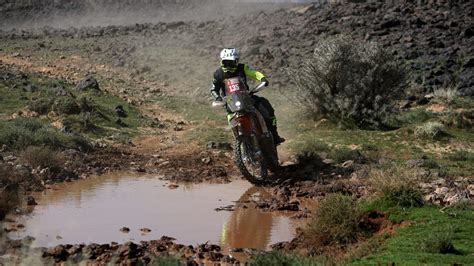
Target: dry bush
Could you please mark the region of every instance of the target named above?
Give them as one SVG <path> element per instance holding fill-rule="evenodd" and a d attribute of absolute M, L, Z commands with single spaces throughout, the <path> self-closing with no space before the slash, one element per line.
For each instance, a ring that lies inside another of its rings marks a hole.
<path fill-rule="evenodd" d="M 453 103 L 456 97 L 458 97 L 457 91 L 458 91 L 456 87 L 452 86 L 448 87 L 445 87 L 436 89 L 433 91 L 433 95 L 434 99 L 444 103 L 449 104 Z"/>
<path fill-rule="evenodd" d="M 425 138 L 436 139 L 441 137 L 445 134 L 444 130 L 444 126 L 441 122 L 431 121 L 416 127 L 414 133 L 417 138 Z"/>
<path fill-rule="evenodd" d="M 64 160 L 62 156 L 59 152 L 52 150 L 46 147 L 42 147 L 30 146 L 21 152 L 20 156 L 20 160 L 34 169 L 38 168 L 50 168 L 51 171 L 59 171 L 64 163 Z"/>
<path fill-rule="evenodd" d="M 418 183 L 421 181 L 418 172 L 414 169 L 394 165 L 381 169 L 372 168 L 369 173 L 369 182 L 376 195 L 382 199 L 386 203 L 392 206 L 410 207 L 414 207 L 423 205 L 422 193 L 418 187 Z"/>
<path fill-rule="evenodd" d="M 403 92 L 401 86 L 405 79 L 405 71 L 385 49 L 375 43 L 352 39 L 346 36 L 330 37 L 319 42 L 315 48 L 313 55 L 304 64 L 302 68 L 297 70 L 290 70 L 290 74 L 294 77 L 294 82 L 296 86 L 295 100 L 302 105 L 311 117 L 318 119 L 324 117 L 343 126 L 356 126 L 364 128 L 376 128 L 383 127 L 385 119 L 393 111 L 392 102 L 400 97 Z"/>
<path fill-rule="evenodd" d="M 474 109 L 470 109 L 472 110 L 462 110 L 450 111 L 441 117 L 443 124 L 449 127 L 465 129 L 472 128 L 474 125 Z"/>
<path fill-rule="evenodd" d="M 332 244 L 345 244 L 354 242 L 360 233 L 359 222 L 361 214 L 355 201 L 351 197 L 340 194 L 330 194 L 321 203 L 316 210 L 311 221 L 308 224 L 304 232 L 309 242 L 317 246 Z"/>

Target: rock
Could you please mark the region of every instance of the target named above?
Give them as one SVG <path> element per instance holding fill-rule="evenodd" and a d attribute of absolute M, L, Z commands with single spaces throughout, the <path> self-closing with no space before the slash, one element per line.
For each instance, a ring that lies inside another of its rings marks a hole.
<path fill-rule="evenodd" d="M 473 36 L 474 36 L 474 27 L 468 27 L 470 28 L 466 28 L 462 33 L 462 37 L 469 38 Z"/>
<path fill-rule="evenodd" d="M 127 115 L 122 105 L 119 105 L 115 107 L 114 110 L 118 117 L 124 118 L 128 116 Z"/>
<path fill-rule="evenodd" d="M 207 148 L 210 149 L 219 149 L 230 150 L 232 148 L 230 143 L 226 142 L 217 142 L 211 141 L 207 143 Z"/>
<path fill-rule="evenodd" d="M 216 208 L 214 210 L 219 212 L 220 211 L 234 211 L 235 207 L 235 205 L 226 205 L 228 206 L 224 206 Z"/>
<path fill-rule="evenodd" d="M 30 176 L 31 170 L 28 166 L 22 165 L 16 165 L 14 168 L 16 171 L 22 175 L 28 176 L 29 174 Z"/>
<path fill-rule="evenodd" d="M 27 197 L 27 205 L 29 206 L 33 206 L 37 205 L 37 203 L 34 197 L 30 195 L 30 196 Z"/>
<path fill-rule="evenodd" d="M 67 258 L 69 254 L 66 249 L 64 245 L 58 245 L 58 246 L 50 248 L 48 248 L 44 255 L 45 256 L 52 256 L 57 264 L 57 262 L 66 261 Z"/>
<path fill-rule="evenodd" d="M 205 165 L 206 163 L 206 165 L 211 163 L 211 158 L 209 157 L 204 157 L 206 158 L 202 158 L 201 160 Z"/>
<path fill-rule="evenodd" d="M 120 232 L 125 233 L 129 233 L 130 231 L 131 230 L 127 227 L 122 227 L 120 230 Z"/>
<path fill-rule="evenodd" d="M 424 160 L 420 159 L 414 160 L 416 159 L 412 159 L 407 161 L 406 162 L 406 166 L 410 168 L 419 167 L 420 167 L 424 164 Z"/>
<path fill-rule="evenodd" d="M 380 25 L 380 28 L 385 29 L 399 26 L 400 24 L 401 26 L 401 21 L 397 19 L 393 19 L 385 21 Z"/>
<path fill-rule="evenodd" d="M 474 184 L 469 184 L 467 187 L 467 191 L 471 197 L 474 197 Z"/>
<path fill-rule="evenodd" d="M 341 166 L 344 168 L 352 168 L 354 165 L 354 161 L 352 160 L 347 160 L 349 161 L 345 161 L 344 164 L 343 162 Z"/>
<path fill-rule="evenodd" d="M 444 202 L 448 204 L 449 205 L 454 205 L 459 203 L 466 199 L 468 199 L 461 193 L 456 193 L 452 192 L 454 193 L 449 193 L 445 195 L 444 200 Z"/>
<path fill-rule="evenodd" d="M 151 229 L 147 228 L 141 228 L 140 231 L 144 233 L 147 233 L 151 232 Z"/>
<path fill-rule="evenodd" d="M 409 100 L 405 100 L 401 102 L 400 105 L 400 109 L 407 109 L 411 107 L 412 103 L 413 102 Z"/>
<path fill-rule="evenodd" d="M 474 67 L 474 57 L 471 57 L 466 60 L 465 61 L 462 66 L 465 68 L 470 68 Z"/>
<path fill-rule="evenodd" d="M 171 184 L 167 186 L 169 187 L 167 188 L 172 189 L 176 189 L 180 186 L 176 184 Z"/>
<path fill-rule="evenodd" d="M 121 257 L 133 258 L 136 257 L 137 251 L 138 246 L 135 243 L 131 242 L 127 242 L 123 244 L 117 249 L 117 251 Z"/>
<path fill-rule="evenodd" d="M 435 192 L 436 194 L 440 194 L 443 195 L 449 192 L 449 188 L 445 187 L 440 187 L 436 189 Z"/>
<path fill-rule="evenodd" d="M 56 96 L 60 96 L 64 97 L 69 95 L 68 91 L 67 91 L 63 88 L 65 87 L 60 86 L 56 87 L 52 89 L 54 92 Z"/>
<path fill-rule="evenodd" d="M 25 87 L 25 91 L 28 92 L 32 93 L 38 91 L 39 89 L 36 85 L 30 84 Z"/>
<path fill-rule="evenodd" d="M 325 164 L 333 164 L 335 161 L 332 159 L 324 159 L 323 162 Z"/>
<path fill-rule="evenodd" d="M 3 160 L 7 162 L 11 162 L 17 160 L 17 157 L 13 155 L 6 155 L 8 156 L 4 156 L 3 159 Z"/>
<path fill-rule="evenodd" d="M 81 81 L 76 85 L 76 89 L 81 91 L 94 90 L 100 90 L 99 85 L 96 79 L 92 77 L 87 77 L 87 78 Z"/>

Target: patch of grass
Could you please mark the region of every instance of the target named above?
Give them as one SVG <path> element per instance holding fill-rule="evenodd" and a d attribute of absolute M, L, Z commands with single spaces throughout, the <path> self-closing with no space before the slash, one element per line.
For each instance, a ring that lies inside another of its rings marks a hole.
<path fill-rule="evenodd" d="M 459 150 L 449 154 L 445 155 L 445 158 L 452 161 L 469 161 L 473 162 L 474 160 L 474 153 L 463 150 Z"/>
<path fill-rule="evenodd" d="M 66 126 L 69 131 L 80 132 L 87 134 L 91 137 L 103 137 L 116 132 L 113 131 L 120 130 L 127 131 L 128 134 L 132 135 L 137 133 L 137 128 L 147 122 L 147 119 L 140 114 L 138 109 L 128 104 L 121 98 L 99 91 L 80 91 L 74 90 L 74 84 L 70 84 L 64 81 L 50 78 L 39 73 L 31 72 L 26 73 L 14 68 L 0 69 L 0 75 L 5 74 L 9 79 L 0 80 L 0 111 L 5 114 L 20 112 L 26 107 L 30 110 L 42 115 L 53 113 L 54 121 L 58 120 Z M 121 104 L 127 116 L 119 118 L 114 109 Z M 27 85 L 31 87 L 35 87 L 40 88 L 37 90 L 29 90 L 21 89 Z M 49 120 L 49 117 L 43 116 L 42 119 Z"/>
<path fill-rule="evenodd" d="M 20 160 L 34 169 L 38 168 L 49 168 L 52 172 L 60 170 L 63 164 L 64 164 L 64 160 L 59 152 L 58 152 L 46 147 L 39 147 L 31 146 L 23 150 L 20 154 Z"/>
<path fill-rule="evenodd" d="M 466 110 L 461 109 L 459 110 L 453 111 L 449 111 L 444 114 L 440 118 L 444 125 L 448 126 L 449 127 L 463 129 L 469 129 L 473 127 L 474 123 L 474 109 L 470 109 Z"/>
<path fill-rule="evenodd" d="M 211 101 L 207 102 L 198 101 L 185 96 L 169 96 L 167 97 L 160 97 L 155 99 L 154 101 L 167 109 L 174 111 L 179 114 L 183 115 L 186 120 L 193 121 L 211 120 L 212 121 L 221 121 L 222 123 L 226 123 L 226 113 L 224 109 L 215 109 L 211 107 Z"/>
<path fill-rule="evenodd" d="M 341 163 L 349 160 L 360 161 L 361 161 L 363 156 L 362 155 L 358 150 L 353 150 L 346 147 L 339 147 L 341 148 L 336 148 L 331 150 L 329 153 L 329 157 L 335 161 L 337 163 Z"/>
<path fill-rule="evenodd" d="M 286 254 L 282 252 L 276 251 L 270 251 L 272 252 L 267 252 L 255 255 L 254 255 L 249 259 L 248 264 L 252 266 L 256 266 L 279 265 L 289 265 L 302 266 L 325 265 L 328 261 L 323 257 L 304 257 L 298 256 L 294 254 Z"/>
<path fill-rule="evenodd" d="M 453 226 L 448 226 L 442 230 L 431 232 L 426 238 L 422 240 L 421 244 L 421 248 L 424 252 L 433 253 L 439 253 L 444 254 L 449 253 L 453 253 L 453 254 L 457 253 L 455 248 L 453 244 L 454 235 L 455 235 Z"/>
<path fill-rule="evenodd" d="M 425 122 L 435 117 L 435 114 L 423 108 L 418 108 L 397 115 L 390 118 L 388 123 L 393 126 L 399 127 L 408 125 L 412 124 L 416 124 Z"/>
<path fill-rule="evenodd" d="M 311 221 L 308 224 L 304 232 L 304 233 L 310 244 L 316 247 L 320 247 L 329 244 L 347 244 L 355 241 L 361 232 L 359 228 L 359 221 L 361 214 L 355 201 L 351 197 L 339 194 L 330 194 L 323 200 L 316 210 Z"/>
<path fill-rule="evenodd" d="M 444 126 L 441 122 L 432 121 L 416 127 L 414 133 L 415 137 L 420 138 L 438 139 L 446 135 L 444 131 Z"/>
<path fill-rule="evenodd" d="M 23 150 L 30 146 L 45 146 L 53 149 L 70 148 L 86 151 L 91 149 L 89 142 L 84 138 L 80 136 L 63 134 L 55 129 L 44 124 L 39 119 L 27 118 L 20 118 L 8 121 L 0 121 L 0 145 L 6 145 L 9 149 Z"/>
<path fill-rule="evenodd" d="M 384 241 L 390 237 L 388 234 L 382 234 L 380 235 L 376 235 L 370 238 L 366 241 L 364 241 L 353 246 L 351 246 L 345 255 L 344 262 L 347 263 L 351 262 L 377 252 L 380 248 L 384 242 Z"/>
<path fill-rule="evenodd" d="M 472 205 L 466 208 L 461 208 L 455 207 L 444 209 L 442 213 L 439 207 L 431 206 L 425 206 L 421 208 L 411 208 L 391 207 L 383 206 L 379 201 L 369 203 L 364 208 L 370 209 L 381 209 L 390 214 L 390 220 L 395 222 L 410 221 L 411 224 L 397 229 L 396 233 L 384 241 L 376 251 L 362 258 L 351 262 L 350 265 L 372 265 L 376 264 L 381 265 L 391 264 L 410 265 L 418 265 L 422 264 L 429 265 L 445 265 L 462 264 L 469 265 L 473 263 L 474 245 L 474 210 Z M 428 252 L 420 247 L 427 245 L 435 247 L 434 251 L 441 250 L 437 247 L 448 246 L 449 242 L 456 248 L 456 253 L 434 253 Z M 454 229 L 447 236 L 432 236 L 437 232 L 442 232 L 450 228 Z M 434 237 L 435 240 L 430 239 Z"/>

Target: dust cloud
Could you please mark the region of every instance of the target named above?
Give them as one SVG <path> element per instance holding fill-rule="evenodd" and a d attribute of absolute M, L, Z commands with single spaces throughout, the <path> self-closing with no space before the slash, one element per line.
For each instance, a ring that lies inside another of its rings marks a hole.
<path fill-rule="evenodd" d="M 105 0 L 81 0 L 77 1 L 67 0 L 25 0 L 21 1 L 9 0 L 0 0 L 0 30 L 43 28 L 44 27 L 61 28 L 118 25 L 129 25 L 134 24 L 182 21 L 204 21 L 225 19 L 242 15 L 247 13 L 264 11 L 269 12 L 291 4 L 291 1 L 273 0 L 258 0 L 250 1 L 228 0 L 121 0 L 117 1 Z"/>

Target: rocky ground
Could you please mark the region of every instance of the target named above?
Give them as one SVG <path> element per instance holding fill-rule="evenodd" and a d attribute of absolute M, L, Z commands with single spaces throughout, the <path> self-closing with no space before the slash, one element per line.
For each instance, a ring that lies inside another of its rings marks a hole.
<path fill-rule="evenodd" d="M 190 49 L 199 54 L 215 57 L 220 47 L 232 45 L 241 48 L 246 60 L 271 74 L 274 83 L 284 86 L 289 82 L 285 68 L 297 68 L 312 51 L 315 43 L 326 36 L 341 34 L 348 34 L 357 39 L 375 41 L 390 49 L 397 58 L 406 62 L 413 81 L 426 90 L 412 92 L 422 94 L 442 86 L 455 85 L 463 95 L 473 95 L 474 78 L 473 61 L 474 34 L 473 5 L 470 1 L 460 1 L 455 3 L 448 1 L 441 1 L 436 4 L 418 5 L 414 3 L 394 4 L 378 2 L 354 4 L 350 3 L 326 5 L 312 5 L 281 9 L 277 11 L 262 11 L 225 20 L 200 22 L 180 21 L 171 23 L 143 24 L 138 25 L 67 29 L 62 30 L 49 28 L 33 30 L 11 30 L 2 32 L 3 38 L 25 38 L 37 36 L 60 36 L 72 38 L 109 37 L 134 34 L 148 36 L 147 41 L 141 45 L 152 47 L 154 43 L 172 39 L 179 39 L 179 46 Z M 118 64 L 124 64 L 128 53 L 134 53 L 137 47 L 129 49 L 115 56 Z M 230 30 L 234 25 L 240 25 L 234 30 Z"/>
<path fill-rule="evenodd" d="M 316 4 L 304 5 L 272 11 L 267 10 L 219 20 L 159 22 L 128 25 L 66 28 L 6 29 L 0 31 L 0 62 L 4 81 L 19 78 L 33 72 L 55 79 L 62 79 L 76 86 L 88 81 L 84 76 L 92 76 L 105 93 L 119 97 L 139 110 L 152 123 L 141 125 L 136 136 L 121 143 L 103 138 L 93 140 L 94 150 L 86 152 L 75 149 L 63 149 L 60 155 L 65 158 L 64 168 L 59 172 L 28 167 L 20 159 L 17 151 L 6 146 L 0 151 L 0 163 L 22 177 L 21 187 L 26 191 L 40 191 L 50 188 L 52 184 L 115 171 L 128 171 L 161 175 L 174 182 L 228 182 L 237 172 L 232 162 L 229 140 L 190 144 L 185 138 L 197 129 L 222 130 L 225 126 L 209 118 L 213 114 L 191 119 L 188 113 L 171 110 L 161 104 L 162 98 L 184 94 L 204 99 L 208 92 L 208 78 L 212 64 L 201 58 L 215 58 L 221 47 L 230 45 L 240 47 L 246 60 L 270 75 L 271 84 L 289 90 L 288 68 L 298 68 L 306 57 L 310 56 L 315 43 L 326 36 L 346 33 L 357 39 L 376 41 L 391 50 L 397 58 L 404 61 L 416 84 L 408 99 L 425 105 L 429 100 L 423 96 L 438 87 L 455 85 L 461 95 L 472 97 L 474 88 L 474 41 L 473 4 L 469 1 L 438 1 L 438 4 L 418 5 L 410 2 L 402 4 L 373 3 L 320 5 Z M 286 158 L 281 172 L 273 176 L 266 188 L 274 197 L 251 202 L 255 207 L 268 211 L 292 211 L 296 219 L 310 217 L 312 212 L 303 205 L 309 199 L 318 201 L 331 193 L 340 193 L 363 199 L 373 192 L 364 179 L 372 166 L 381 167 L 387 162 L 366 158 L 360 154 L 339 162 L 322 153 L 310 158 Z M 25 251 L 38 254 L 51 263 L 93 261 L 99 263 L 114 262 L 128 264 L 152 262 L 155 255 L 170 254 L 184 258 L 191 265 L 207 262 L 236 263 L 235 259 L 221 252 L 220 247 L 209 244 L 186 246 L 174 243 L 172 238 L 164 237 L 159 240 L 139 243 L 74 245 L 62 245 L 51 248 L 28 249 L 28 239 L 5 242 L 0 248 L 0 254 Z M 406 160 L 406 166 L 428 181 L 421 184 L 425 201 L 443 206 L 449 206 L 474 197 L 474 182 L 471 176 L 448 177 L 439 167 L 430 165 L 427 159 Z M 384 212 L 367 217 L 369 227 L 373 227 L 375 232 L 392 228 Z M 302 236 L 298 235 L 293 241 L 277 244 L 272 248 L 290 250 L 299 247 Z M 6 11 L 5 21 L 11 22 L 18 9 L 11 5 Z M 0 116 L 6 118 L 31 116 L 31 111 Z M 186 55 L 179 59 L 166 57 L 176 51 Z M 28 91 L 32 84 L 23 84 L 21 88 Z M 238 208 L 245 203 L 237 203 L 229 209 Z"/>

